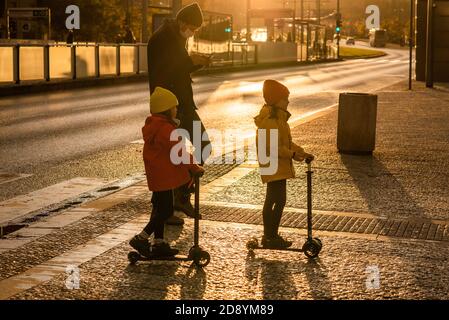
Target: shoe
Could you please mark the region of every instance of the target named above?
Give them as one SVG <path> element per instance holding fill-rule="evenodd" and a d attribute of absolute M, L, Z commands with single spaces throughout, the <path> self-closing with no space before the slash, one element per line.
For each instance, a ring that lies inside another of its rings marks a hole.
<path fill-rule="evenodd" d="M 179 250 L 172 248 L 171 248 L 169 244 L 165 242 L 161 242 L 163 243 L 158 243 L 151 246 L 151 255 L 153 256 L 164 257 L 168 257 L 177 255 L 179 252 Z"/>
<path fill-rule="evenodd" d="M 171 216 L 164 222 L 169 225 L 174 225 L 179 226 L 184 224 L 184 220 L 183 219 L 178 217 L 174 215 Z"/>
<path fill-rule="evenodd" d="M 262 237 L 262 244 L 263 248 L 272 249 L 284 249 L 289 248 L 292 244 L 292 242 L 284 239 L 279 235 L 276 236 L 271 238 L 269 238 L 265 236 Z"/>
<path fill-rule="evenodd" d="M 190 194 L 186 194 L 188 195 L 182 195 L 178 196 L 175 200 L 174 209 L 180 211 L 181 211 L 188 216 L 192 218 L 195 218 L 195 211 L 190 201 Z M 203 218 L 199 214 L 198 219 L 199 219 Z"/>
<path fill-rule="evenodd" d="M 135 249 L 141 256 L 148 257 L 151 255 L 150 245 L 147 239 L 144 239 L 142 238 L 137 235 L 135 235 L 130 241 L 129 243 L 131 247 Z"/>

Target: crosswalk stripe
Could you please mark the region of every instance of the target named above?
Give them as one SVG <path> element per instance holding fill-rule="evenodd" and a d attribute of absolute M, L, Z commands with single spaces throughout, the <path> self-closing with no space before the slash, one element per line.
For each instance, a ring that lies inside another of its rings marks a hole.
<path fill-rule="evenodd" d="M 2 225 L 13 222 L 21 218 L 23 218 L 30 213 L 35 211 L 71 198 L 85 192 L 92 190 L 108 183 L 105 179 L 77 177 L 39 190 L 4 201 L 0 203 L 0 225 Z"/>
<path fill-rule="evenodd" d="M 67 210 L 59 214 L 45 218 L 38 222 L 34 223 L 27 227 L 10 234 L 11 238 L 0 239 L 0 253 L 17 248 L 75 222 L 80 220 L 97 212 L 109 209 L 113 206 L 126 201 L 131 198 L 137 197 L 148 192 L 146 181 L 143 181 L 135 184 L 129 187 L 113 193 L 81 205 L 75 208 Z"/>
<path fill-rule="evenodd" d="M 31 176 L 33 175 L 31 174 L 11 173 L 0 171 L 0 184 L 2 184 L 10 182 Z"/>
<path fill-rule="evenodd" d="M 0 281 L 0 300 L 5 300 L 12 296 L 29 289 L 35 286 L 51 280 L 55 276 L 64 272 L 68 266 L 72 266 L 76 267 L 96 257 L 120 244 L 128 239 L 140 230 L 142 226 L 148 218 L 147 213 L 111 231 L 93 239 L 88 242 L 73 249 L 44 263 L 33 267 L 21 274 Z"/>

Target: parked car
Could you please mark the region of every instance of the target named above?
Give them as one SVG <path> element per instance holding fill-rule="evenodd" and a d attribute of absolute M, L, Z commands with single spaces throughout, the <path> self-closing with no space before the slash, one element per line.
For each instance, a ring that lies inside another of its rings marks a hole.
<path fill-rule="evenodd" d="M 355 45 L 355 39 L 352 37 L 348 37 L 346 40 L 346 45 Z"/>

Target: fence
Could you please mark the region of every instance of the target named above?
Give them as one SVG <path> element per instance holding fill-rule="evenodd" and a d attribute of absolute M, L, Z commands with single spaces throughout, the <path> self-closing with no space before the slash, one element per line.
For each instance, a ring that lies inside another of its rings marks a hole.
<path fill-rule="evenodd" d="M 113 44 L 79 43 L 74 44 L 56 43 L 54 44 L 0 44 L 0 85 L 13 83 L 18 84 L 24 81 L 38 81 L 69 80 L 93 78 L 112 77 L 144 73 L 148 72 L 147 57 L 147 44 Z M 210 69 L 226 66 L 240 66 L 267 62 L 263 58 L 267 53 L 267 49 L 262 45 L 255 43 L 234 42 L 215 44 L 205 43 L 194 43 L 189 47 L 190 51 L 202 53 L 213 54 L 213 59 Z M 294 54 L 278 57 L 276 62 L 299 61 L 325 59 L 334 56 L 334 50 L 328 46 L 322 49 L 309 48 L 303 52 L 302 45 L 296 59 Z M 260 62 L 259 55 L 262 59 Z"/>
<path fill-rule="evenodd" d="M 98 78 L 108 76 L 117 76 L 129 74 L 137 74 L 148 71 L 147 62 L 147 44 L 104 44 L 78 43 L 73 45 L 69 44 L 52 44 L 42 45 L 24 44 L 18 45 L 0 44 L 0 83 L 8 83 L 12 82 L 18 84 L 22 81 L 49 81 L 59 79 L 69 79 Z"/>

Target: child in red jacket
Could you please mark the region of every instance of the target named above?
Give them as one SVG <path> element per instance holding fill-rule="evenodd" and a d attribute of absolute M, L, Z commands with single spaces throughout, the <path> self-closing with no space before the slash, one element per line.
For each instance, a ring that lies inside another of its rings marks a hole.
<path fill-rule="evenodd" d="M 158 86 L 150 97 L 150 104 L 151 116 L 146 119 L 146 123 L 142 130 L 144 141 L 143 157 L 149 190 L 153 192 L 151 201 L 153 206 L 153 212 L 149 222 L 142 232 L 131 239 L 130 245 L 143 256 L 170 256 L 178 254 L 178 250 L 172 248 L 164 240 L 164 228 L 165 222 L 174 212 L 173 190 L 191 181 L 191 175 L 203 173 L 204 169 L 193 162 L 193 158 L 191 154 L 189 164 L 174 164 L 171 158 L 171 150 L 180 141 L 171 141 L 170 136 L 180 123 L 176 119 L 178 100 L 173 93 Z M 147 239 L 154 233 L 154 242 L 151 247 Z M 182 152 L 187 152 L 184 147 Z"/>

